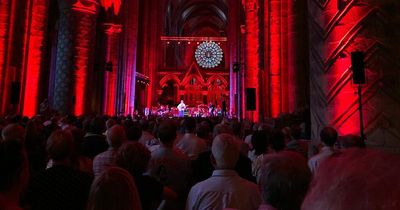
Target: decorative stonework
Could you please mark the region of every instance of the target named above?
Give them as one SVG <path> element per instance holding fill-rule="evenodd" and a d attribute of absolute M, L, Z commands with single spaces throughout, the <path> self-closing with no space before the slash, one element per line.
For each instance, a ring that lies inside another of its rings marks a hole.
<path fill-rule="evenodd" d="M 99 5 L 93 1 L 80 1 L 71 5 L 70 9 L 64 7 L 61 11 L 59 27 L 55 81 L 54 99 L 53 104 L 55 109 L 63 113 L 73 112 L 75 114 L 79 115 L 84 113 L 87 91 L 87 82 L 88 74 L 91 73 L 93 65 L 93 51 L 95 42 L 96 22 L 96 13 L 94 13 L 93 6 Z M 78 4 L 81 6 L 79 10 L 77 8 Z"/>

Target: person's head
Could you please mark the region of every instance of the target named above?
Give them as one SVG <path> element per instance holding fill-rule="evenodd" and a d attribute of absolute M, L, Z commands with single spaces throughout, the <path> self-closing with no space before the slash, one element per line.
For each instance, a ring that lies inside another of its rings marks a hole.
<path fill-rule="evenodd" d="M 227 134 L 220 134 L 214 138 L 211 149 L 212 153 L 213 160 L 213 164 L 214 164 L 216 169 L 234 169 L 234 168 L 239 157 L 240 152 L 240 148 L 238 140 L 236 140 L 234 136 Z"/>
<path fill-rule="evenodd" d="M 268 149 L 268 139 L 267 135 L 265 131 L 255 131 L 251 137 L 251 142 L 255 151 L 255 155 L 260 155 L 266 153 Z"/>
<path fill-rule="evenodd" d="M 132 177 L 126 170 L 116 167 L 108 168 L 96 178 L 93 182 L 91 186 L 89 197 L 87 210 L 122 210 L 120 209 L 129 210 L 140 210 L 141 206 L 138 192 L 136 186 Z"/>
<path fill-rule="evenodd" d="M 230 126 L 223 124 L 219 124 L 215 126 L 213 130 L 213 137 L 214 139 L 217 135 L 222 134 L 233 134 L 233 132 Z"/>
<path fill-rule="evenodd" d="M 15 123 L 5 126 L 2 130 L 2 140 L 4 141 L 13 140 L 18 141 L 22 143 L 25 141 L 25 129 L 20 125 Z"/>
<path fill-rule="evenodd" d="M 124 127 L 120 125 L 114 125 L 114 126 L 107 130 L 107 141 L 110 147 L 117 148 L 126 140 L 126 133 Z"/>
<path fill-rule="evenodd" d="M 337 132 L 334 128 L 330 127 L 325 127 L 325 128 L 321 130 L 320 135 L 321 142 L 325 145 L 331 147 L 333 147 L 336 142 L 338 137 L 338 133 Z"/>
<path fill-rule="evenodd" d="M 97 134 L 101 134 L 105 131 L 106 125 L 105 121 L 100 117 L 96 117 L 91 120 L 88 128 L 89 132 L 91 132 Z"/>
<path fill-rule="evenodd" d="M 122 145 L 117 154 L 116 161 L 117 166 L 118 166 L 127 170 L 128 171 L 132 174 L 138 173 L 141 174 L 145 172 L 147 168 L 147 166 L 151 157 L 151 154 L 149 150 L 144 146 L 140 143 L 136 142 L 132 142 Z"/>
<path fill-rule="evenodd" d="M 365 148 L 365 144 L 363 140 L 362 140 L 360 136 L 356 135 L 355 135 L 349 134 L 351 135 L 346 135 L 340 138 L 340 144 L 342 148 L 350 148 L 352 147 Z"/>
<path fill-rule="evenodd" d="M 135 122 L 133 122 L 133 124 L 129 127 L 126 128 L 126 134 L 129 141 L 138 141 L 142 135 L 142 128 L 139 123 Z"/>
<path fill-rule="evenodd" d="M 293 152 L 281 152 L 279 153 L 275 153 L 265 156 L 259 179 L 259 184 L 264 202 L 278 209 L 286 210 L 299 209 L 309 186 L 311 179 L 311 173 L 309 168 L 305 159 L 295 154 L 290 154 Z"/>
<path fill-rule="evenodd" d="M 195 119 L 190 117 L 191 118 L 185 118 L 183 121 L 183 126 L 184 128 L 186 133 L 194 133 L 194 132 L 196 128 L 196 123 Z"/>
<path fill-rule="evenodd" d="M 19 141 L 2 141 L 0 144 L 0 193 L 6 193 L 15 190 L 19 192 L 23 190 L 28 181 L 29 176 L 28 175 L 29 170 L 28 167 L 28 161 L 22 145 Z"/>
<path fill-rule="evenodd" d="M 73 151 L 73 137 L 70 132 L 61 130 L 55 130 L 50 136 L 47 141 L 46 148 L 47 153 L 50 159 L 57 162 L 65 161 L 69 159 Z"/>
<path fill-rule="evenodd" d="M 354 148 L 350 148 L 331 157 L 321 164 L 318 170 L 315 174 L 310 189 L 305 198 L 302 207 L 303 210 L 316 210 L 325 209 L 329 210 L 344 209 L 358 210 L 371 209 L 400 209 L 400 182 L 398 177 L 400 173 L 400 156 L 386 153 L 377 150 Z"/>
<path fill-rule="evenodd" d="M 176 132 L 177 130 L 174 122 L 170 120 L 166 120 L 162 121 L 157 130 L 157 135 L 161 143 L 164 145 L 172 146 L 174 141 L 175 141 L 177 135 Z"/>
<path fill-rule="evenodd" d="M 270 146 L 272 150 L 276 152 L 281 151 L 285 148 L 285 138 L 283 132 L 279 129 L 273 129 L 270 135 Z"/>
<path fill-rule="evenodd" d="M 117 124 L 116 120 L 111 118 L 107 120 L 106 123 L 106 128 L 107 130 L 111 128 L 112 127 Z"/>

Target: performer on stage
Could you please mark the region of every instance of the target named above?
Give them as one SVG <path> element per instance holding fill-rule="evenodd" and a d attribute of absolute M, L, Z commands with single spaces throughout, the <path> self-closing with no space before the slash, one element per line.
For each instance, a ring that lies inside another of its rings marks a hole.
<path fill-rule="evenodd" d="M 186 108 L 186 106 L 183 100 L 182 99 L 180 103 L 177 107 L 178 111 L 179 111 L 179 115 L 177 116 L 181 117 L 184 117 L 184 112 Z"/>
<path fill-rule="evenodd" d="M 215 108 L 215 107 L 211 102 L 209 105 L 209 116 L 214 116 Z"/>

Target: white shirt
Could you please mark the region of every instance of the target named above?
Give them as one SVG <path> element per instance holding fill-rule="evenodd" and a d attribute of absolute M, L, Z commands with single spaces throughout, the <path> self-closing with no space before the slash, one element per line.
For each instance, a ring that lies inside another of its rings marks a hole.
<path fill-rule="evenodd" d="M 178 110 L 181 111 L 185 111 L 183 110 L 187 107 L 186 106 L 182 101 L 177 107 Z"/>
<path fill-rule="evenodd" d="M 314 174 L 319 166 L 321 162 L 322 162 L 325 160 L 334 153 L 334 152 L 333 148 L 327 146 L 323 146 L 325 147 L 322 147 L 319 153 L 308 160 L 308 165 L 312 173 Z"/>
<path fill-rule="evenodd" d="M 205 140 L 202 139 L 191 133 L 185 133 L 182 138 L 177 142 L 176 147 L 180 149 L 192 160 L 195 160 L 199 157 L 197 156 L 203 152 L 207 151 L 207 145 L 205 141 Z"/>
<path fill-rule="evenodd" d="M 215 170 L 210 178 L 193 186 L 189 193 L 186 208 L 188 210 L 220 210 L 226 208 L 230 208 L 242 210 L 257 210 L 262 201 L 257 185 L 242 178 L 233 170 Z"/>

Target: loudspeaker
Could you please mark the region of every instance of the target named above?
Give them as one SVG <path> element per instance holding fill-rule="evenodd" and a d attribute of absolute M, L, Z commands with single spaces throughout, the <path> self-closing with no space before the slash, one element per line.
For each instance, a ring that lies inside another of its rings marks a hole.
<path fill-rule="evenodd" d="M 364 60 L 364 56 L 363 52 L 357 51 L 351 53 L 351 58 L 353 74 L 353 83 L 356 84 L 365 84 L 365 79 Z"/>
<path fill-rule="evenodd" d="M 14 105 L 19 104 L 20 92 L 20 82 L 12 82 L 11 86 L 10 103 Z"/>
<path fill-rule="evenodd" d="M 256 89 L 254 88 L 246 88 L 246 110 L 251 111 L 255 111 L 256 109 Z"/>

